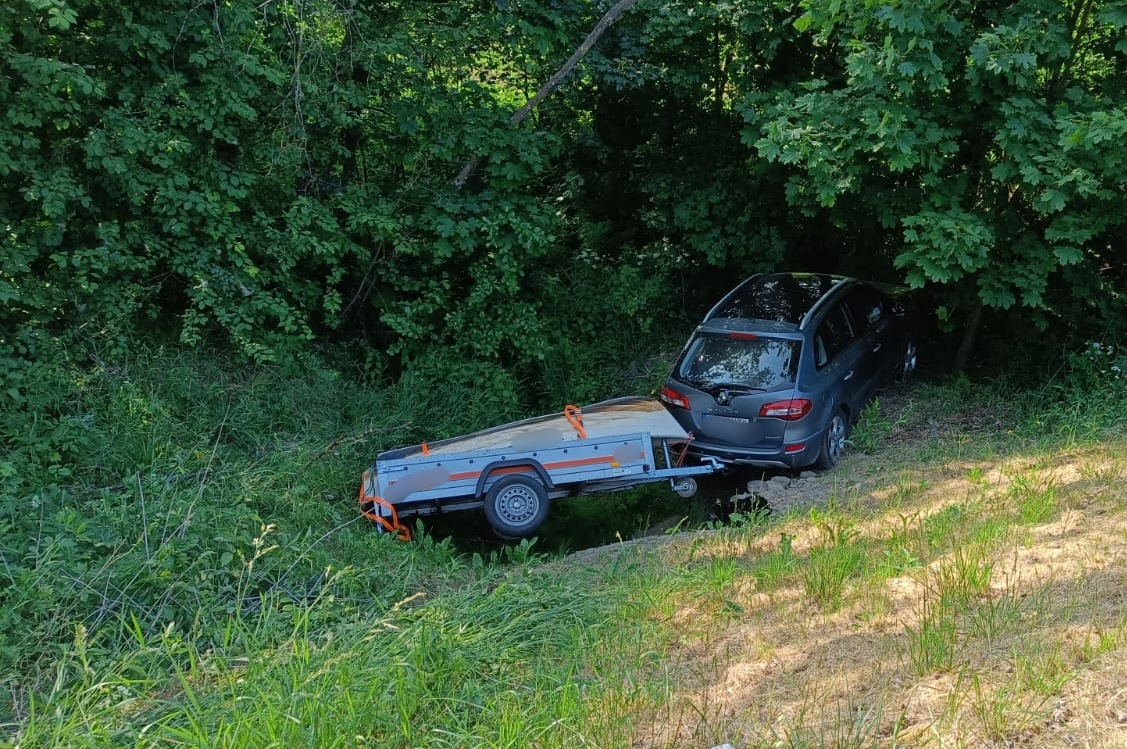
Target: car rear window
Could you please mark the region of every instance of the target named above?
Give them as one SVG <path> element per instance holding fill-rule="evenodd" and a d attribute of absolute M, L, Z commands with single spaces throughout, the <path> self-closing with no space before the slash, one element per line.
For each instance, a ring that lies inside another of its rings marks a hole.
<path fill-rule="evenodd" d="M 717 334 L 701 334 L 690 344 L 677 369 L 678 379 L 701 389 L 721 385 L 738 385 L 757 389 L 770 390 L 794 384 L 798 360 L 799 342 L 794 340 L 762 337 L 748 338 Z"/>
<path fill-rule="evenodd" d="M 798 324 L 809 309 L 839 280 L 832 277 L 818 274 L 781 274 L 767 276 L 757 279 L 720 307 L 711 317 L 718 318 L 738 318 L 768 320 L 786 323 Z"/>

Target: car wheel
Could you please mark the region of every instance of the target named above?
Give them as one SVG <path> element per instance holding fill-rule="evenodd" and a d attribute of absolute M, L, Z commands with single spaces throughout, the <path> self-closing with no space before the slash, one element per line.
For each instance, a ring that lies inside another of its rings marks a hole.
<path fill-rule="evenodd" d="M 917 364 L 917 348 L 914 341 L 909 341 L 904 347 L 900 360 L 897 365 L 896 380 L 903 382 L 909 380 L 914 375 Z"/>
<path fill-rule="evenodd" d="M 837 464 L 844 452 L 848 435 L 848 421 L 843 411 L 839 410 L 832 417 L 827 428 L 823 434 L 820 453 L 813 466 L 820 470 L 827 470 L 832 468 Z"/>
<path fill-rule="evenodd" d="M 530 537 L 546 520 L 549 510 L 549 500 L 543 484 L 534 478 L 518 475 L 510 475 L 497 480 L 487 492 L 484 509 L 486 519 L 497 535 L 504 540 L 512 540 Z"/>

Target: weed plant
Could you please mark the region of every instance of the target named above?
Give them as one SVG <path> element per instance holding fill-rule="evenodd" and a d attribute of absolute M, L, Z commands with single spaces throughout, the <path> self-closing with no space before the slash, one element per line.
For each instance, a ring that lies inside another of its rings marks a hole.
<path fill-rule="evenodd" d="M 906 642 L 906 653 L 914 674 L 918 677 L 923 677 L 935 671 L 952 669 L 956 654 L 957 622 L 953 613 L 939 602 L 925 596 L 915 617 L 917 624 L 905 626 Z"/>
<path fill-rule="evenodd" d="M 911 403 L 896 415 L 889 415 L 883 408 L 879 397 L 874 397 L 861 411 L 851 429 L 849 443 L 852 448 L 864 454 L 874 454 L 895 430 L 903 425 L 913 416 Z"/>

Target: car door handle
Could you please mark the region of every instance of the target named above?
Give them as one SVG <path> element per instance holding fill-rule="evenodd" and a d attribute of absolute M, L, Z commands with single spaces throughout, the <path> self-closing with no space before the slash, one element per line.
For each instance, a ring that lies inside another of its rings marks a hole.
<path fill-rule="evenodd" d="M 881 349 L 883 344 L 881 343 L 877 343 L 875 347 L 872 350 L 873 353 L 878 353 Z"/>
<path fill-rule="evenodd" d="M 853 377 L 854 371 L 850 370 L 843 378 L 842 377 L 843 381 L 847 381 L 851 379 Z"/>

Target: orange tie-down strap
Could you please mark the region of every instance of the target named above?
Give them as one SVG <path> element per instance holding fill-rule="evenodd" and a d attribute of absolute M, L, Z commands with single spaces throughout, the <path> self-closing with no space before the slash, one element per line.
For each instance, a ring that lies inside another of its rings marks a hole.
<path fill-rule="evenodd" d="M 362 482 L 359 492 L 359 501 L 361 514 L 370 520 L 377 523 L 388 532 L 397 533 L 400 540 L 408 541 L 412 539 L 410 529 L 400 522 L 396 509 L 392 504 L 379 497 L 366 497 L 364 493 L 364 483 Z M 386 508 L 390 514 L 390 519 L 374 511 L 376 505 Z M 366 507 L 366 503 L 373 503 L 370 509 Z"/>
<path fill-rule="evenodd" d="M 569 404 L 565 406 L 563 413 L 566 419 L 569 423 L 576 431 L 579 439 L 584 440 L 587 438 L 587 434 L 583 422 L 581 409 L 575 405 Z"/>

